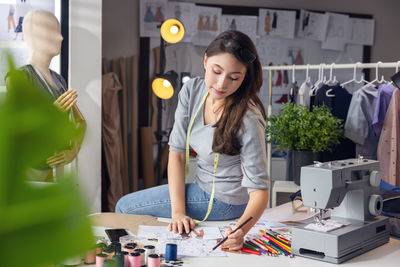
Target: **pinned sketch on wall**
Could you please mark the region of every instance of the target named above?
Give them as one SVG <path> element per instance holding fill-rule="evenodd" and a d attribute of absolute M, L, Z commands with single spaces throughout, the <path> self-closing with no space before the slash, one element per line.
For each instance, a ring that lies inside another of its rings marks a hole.
<path fill-rule="evenodd" d="M 180 41 L 183 42 L 191 42 L 193 36 L 196 30 L 196 25 L 194 19 L 195 15 L 194 11 L 195 7 L 195 3 L 175 2 L 169 1 L 167 5 L 167 12 L 166 19 L 177 19 L 183 24 L 185 29 L 185 33 L 184 38 Z"/>
<path fill-rule="evenodd" d="M 167 0 L 140 0 L 140 37 L 160 37 L 160 30 L 158 27 L 165 19 L 166 12 Z"/>
<path fill-rule="evenodd" d="M 295 34 L 296 12 L 294 11 L 288 11 L 269 9 L 259 9 L 258 32 L 259 36 L 267 36 L 287 38 L 293 39 Z"/>
<path fill-rule="evenodd" d="M 349 43 L 356 44 L 367 45 L 371 45 L 372 47 L 374 40 L 374 34 L 375 20 L 371 19 L 362 19 L 350 18 L 351 24 L 351 33 Z"/>
<path fill-rule="evenodd" d="M 192 231 L 188 234 L 176 234 L 169 231 L 167 227 L 163 226 L 150 226 L 140 225 L 138 231 L 138 236 L 149 239 L 202 239 L 206 240 L 223 238 L 222 237 L 218 228 L 219 227 L 198 227 Z"/>
<path fill-rule="evenodd" d="M 257 22 L 258 20 L 256 16 L 246 16 L 226 15 L 222 15 L 221 20 L 221 32 L 227 30 L 236 30 L 241 31 L 247 34 L 252 40 L 255 44 L 257 41 Z"/>
<path fill-rule="evenodd" d="M 325 41 L 326 37 L 329 18 L 329 15 L 327 14 L 312 12 L 302 9 L 300 13 L 299 27 L 298 34 L 299 37 L 303 37 L 309 39 L 320 41 Z"/>
<path fill-rule="evenodd" d="M 350 40 L 351 30 L 351 24 L 349 16 L 340 14 L 332 13 L 326 13 L 329 15 L 329 19 L 326 40 L 322 44 L 322 49 L 334 50 L 339 51 L 344 51 L 346 43 Z"/>
<path fill-rule="evenodd" d="M 191 239 L 165 239 L 160 241 L 159 239 L 156 247 L 160 254 L 165 254 L 166 243 L 172 243 L 177 244 L 178 248 L 178 257 L 225 257 L 226 253 L 220 249 L 220 247 L 213 251 L 211 251 L 213 247 L 217 244 L 217 239 L 211 240 L 212 239 L 207 240 Z"/>
<path fill-rule="evenodd" d="M 58 16 L 55 9 L 57 3 L 59 7 L 61 0 L 4 0 L 0 2 L 0 92 L 6 91 L 4 79 L 6 74 L 8 71 L 8 63 L 5 57 L 5 53 L 8 52 L 12 57 L 17 68 L 28 63 L 29 53 L 28 48 L 24 40 L 23 30 L 22 26 L 24 18 L 29 11 L 36 9 L 41 9 L 49 11 Z M 59 55 L 51 61 L 51 68 L 57 72 L 59 72 L 60 65 L 59 64 Z"/>
<path fill-rule="evenodd" d="M 30 10 L 37 9 L 44 9 L 49 11 L 53 13 L 55 12 L 55 0 L 11 0 L 9 1 L 1 1 L 0 8 L 0 41 L 23 41 L 22 23 L 25 16 Z"/>
<path fill-rule="evenodd" d="M 221 20 L 221 16 L 222 8 L 207 7 L 201 6 L 195 6 L 195 16 L 196 28 L 197 30 L 193 37 L 192 41 L 194 45 L 207 46 L 221 31 L 221 26 L 220 28 Z"/>

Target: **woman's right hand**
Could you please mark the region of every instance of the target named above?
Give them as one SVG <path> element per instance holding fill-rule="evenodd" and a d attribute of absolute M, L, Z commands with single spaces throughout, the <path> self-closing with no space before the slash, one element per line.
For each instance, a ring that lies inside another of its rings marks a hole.
<path fill-rule="evenodd" d="M 168 227 L 169 231 L 176 233 L 182 234 L 183 233 L 188 233 L 195 227 L 195 223 L 192 218 L 189 217 L 184 214 L 176 214 L 178 215 L 173 215 L 172 218 L 171 222 L 170 222 Z"/>

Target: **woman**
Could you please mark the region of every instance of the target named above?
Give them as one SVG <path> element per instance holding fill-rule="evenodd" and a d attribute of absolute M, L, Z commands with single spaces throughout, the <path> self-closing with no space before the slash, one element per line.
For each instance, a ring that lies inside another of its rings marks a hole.
<path fill-rule="evenodd" d="M 170 151 L 168 165 L 168 188 L 164 185 L 133 193 L 123 197 L 117 204 L 116 212 L 148 215 L 173 218 L 168 226 L 170 231 L 182 233 L 190 231 L 196 225 L 193 219 L 202 220 L 205 216 L 209 220 L 227 220 L 240 217 L 237 226 L 251 216 L 254 218 L 241 229 L 230 235 L 235 227 L 228 229 L 226 233 L 230 237 L 222 246 L 233 250 L 242 248 L 244 235 L 250 230 L 265 209 L 268 199 L 268 182 L 264 131 L 265 127 L 265 111 L 261 102 L 257 95 L 262 84 L 262 74 L 261 65 L 254 45 L 248 36 L 238 31 L 227 31 L 220 34 L 206 49 L 204 59 L 205 78 L 194 78 L 185 83 L 179 94 L 179 100 L 175 115 L 175 122 L 169 140 Z M 185 184 L 185 163 L 189 145 L 197 154 L 197 162 L 198 166 L 194 183 Z"/>

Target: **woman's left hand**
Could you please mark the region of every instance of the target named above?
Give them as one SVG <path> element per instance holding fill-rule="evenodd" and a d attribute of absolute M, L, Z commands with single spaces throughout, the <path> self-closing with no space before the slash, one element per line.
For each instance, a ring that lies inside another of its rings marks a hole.
<path fill-rule="evenodd" d="M 238 250 L 242 248 L 243 247 L 244 237 L 245 233 L 242 230 L 242 229 L 237 230 L 235 233 L 231 234 L 236 228 L 236 226 L 232 227 L 229 227 L 225 232 L 225 236 L 228 236 L 228 239 L 222 244 L 222 248 L 226 248 L 230 250 Z"/>

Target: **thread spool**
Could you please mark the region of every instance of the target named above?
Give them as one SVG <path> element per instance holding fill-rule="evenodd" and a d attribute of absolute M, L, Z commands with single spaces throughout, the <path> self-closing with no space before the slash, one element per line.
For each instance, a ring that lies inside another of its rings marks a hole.
<path fill-rule="evenodd" d="M 140 253 L 141 264 L 142 265 L 140 266 L 145 265 L 145 250 L 143 249 L 135 249 L 134 252 L 139 253 Z"/>
<path fill-rule="evenodd" d="M 157 254 L 151 254 L 148 256 L 147 267 L 160 267 L 160 256 Z"/>
<path fill-rule="evenodd" d="M 148 262 L 148 256 L 152 254 L 155 254 L 155 246 L 151 245 L 146 245 L 145 247 L 144 245 L 145 255 L 145 264 L 149 263 Z"/>
<path fill-rule="evenodd" d="M 127 246 L 131 246 L 135 249 L 137 246 L 137 244 L 133 242 L 131 242 L 124 245 Z"/>
<path fill-rule="evenodd" d="M 135 248 L 135 246 L 127 245 L 123 248 L 123 250 L 128 252 L 129 253 L 133 253 Z"/>
<path fill-rule="evenodd" d="M 168 261 L 176 261 L 177 259 L 177 245 L 175 244 L 168 243 L 167 245 L 166 243 L 166 247 L 165 260 Z"/>
<path fill-rule="evenodd" d="M 125 267 L 130 267 L 129 257 L 129 253 L 127 251 L 123 251 L 122 254 L 124 258 L 124 261 Z"/>
<path fill-rule="evenodd" d="M 141 265 L 141 258 L 140 253 L 131 253 L 130 255 L 129 253 L 128 259 L 130 267 L 140 267 Z"/>
<path fill-rule="evenodd" d="M 94 264 L 96 261 L 96 249 L 91 249 L 93 250 L 88 251 L 85 256 L 84 263 L 87 264 Z"/>
<path fill-rule="evenodd" d="M 104 262 L 103 267 L 117 267 L 116 262 L 114 260 L 110 259 L 106 259 Z"/>
<path fill-rule="evenodd" d="M 107 259 L 108 255 L 106 254 L 100 253 L 102 254 L 97 254 L 96 257 L 96 267 L 103 267 L 104 261 Z"/>

